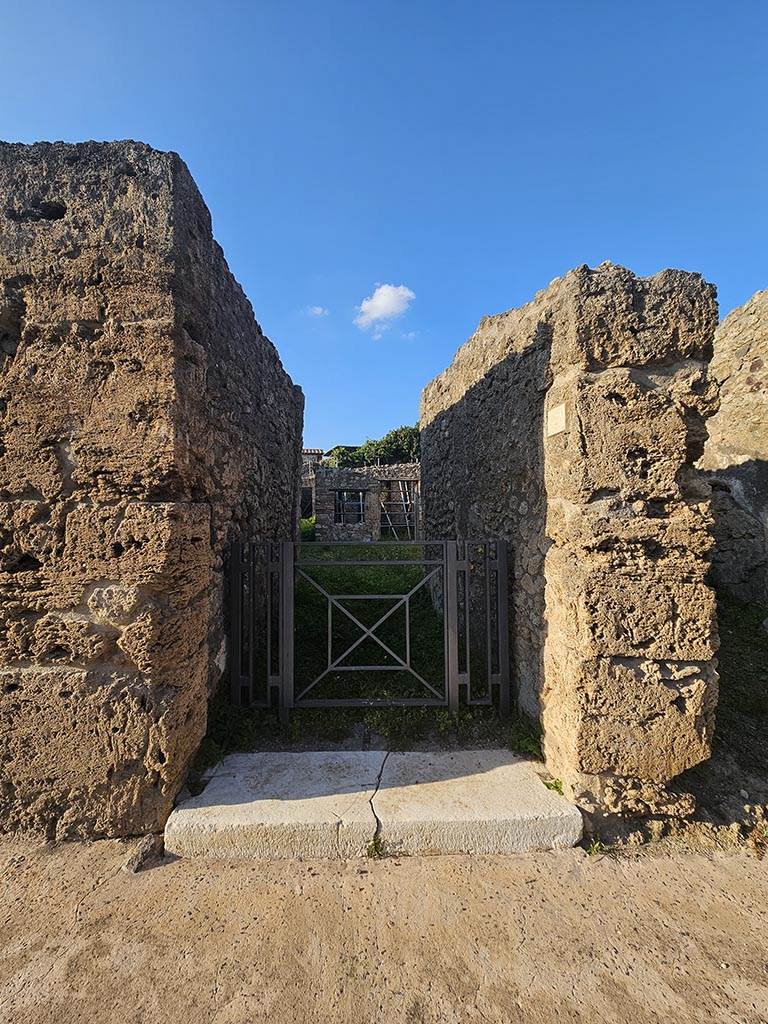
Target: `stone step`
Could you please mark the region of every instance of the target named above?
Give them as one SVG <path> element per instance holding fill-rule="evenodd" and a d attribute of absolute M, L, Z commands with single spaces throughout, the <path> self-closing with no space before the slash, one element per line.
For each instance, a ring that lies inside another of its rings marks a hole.
<path fill-rule="evenodd" d="M 468 750 L 445 752 L 330 751 L 320 752 L 263 752 L 231 755 L 223 760 L 211 774 L 204 791 L 177 804 L 165 827 L 165 851 L 179 855 L 226 859 L 253 858 L 277 859 L 350 858 L 372 855 L 447 854 L 455 853 L 500 854 L 571 847 L 582 838 L 580 811 L 541 782 L 542 766 L 515 756 L 506 750 Z"/>

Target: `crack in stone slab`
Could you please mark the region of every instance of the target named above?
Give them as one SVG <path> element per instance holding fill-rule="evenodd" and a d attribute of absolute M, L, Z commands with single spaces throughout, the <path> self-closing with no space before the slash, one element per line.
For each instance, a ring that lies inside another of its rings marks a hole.
<path fill-rule="evenodd" d="M 371 842 L 375 842 L 381 832 L 381 821 L 379 818 L 374 805 L 374 800 L 379 790 L 385 766 L 391 752 L 388 750 L 385 754 L 378 773 L 374 790 L 369 797 L 369 804 L 375 820 L 375 827 Z"/>
<path fill-rule="evenodd" d="M 368 801 L 374 820 L 374 825 L 373 832 L 371 836 L 371 842 L 375 842 L 381 830 L 381 823 L 373 803 L 374 798 L 378 792 L 383 775 L 384 768 L 391 751 L 386 751 L 377 774 L 374 791 L 368 796 Z M 335 839 L 337 854 L 341 857 L 341 851 L 340 832 L 345 823 L 343 813 L 340 815 L 332 811 L 333 816 L 337 819 L 335 827 Z"/>

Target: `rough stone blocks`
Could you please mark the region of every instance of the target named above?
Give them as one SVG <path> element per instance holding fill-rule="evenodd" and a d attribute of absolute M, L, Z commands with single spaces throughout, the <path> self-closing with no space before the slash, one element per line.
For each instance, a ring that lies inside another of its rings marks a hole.
<path fill-rule="evenodd" d="M 35 831 L 49 836 L 138 834 L 161 827 L 205 728 L 207 696 L 219 678 L 223 654 L 222 577 L 224 547 L 234 532 L 290 537 L 298 495 L 302 403 L 212 237 L 208 212 L 182 160 L 137 143 L 0 145 L 0 818 L 3 828 Z"/>
<path fill-rule="evenodd" d="M 524 308 L 485 319 L 449 369 L 427 387 L 422 400 L 422 471 L 428 532 L 500 534 L 513 540 L 512 591 L 516 686 L 521 707 L 542 719 L 548 765 L 585 809 L 630 812 L 689 809 L 689 802 L 668 795 L 666 783 L 710 754 L 717 689 L 715 603 L 707 578 L 712 542 L 709 485 L 695 467 L 707 437 L 705 421 L 716 409 L 716 390 L 706 374 L 717 317 L 714 289 L 697 275 L 669 270 L 643 280 L 622 267 L 605 264 L 593 270 L 582 266 L 553 283 Z M 450 501 L 441 497 L 440 480 L 447 466 L 454 483 Z"/>

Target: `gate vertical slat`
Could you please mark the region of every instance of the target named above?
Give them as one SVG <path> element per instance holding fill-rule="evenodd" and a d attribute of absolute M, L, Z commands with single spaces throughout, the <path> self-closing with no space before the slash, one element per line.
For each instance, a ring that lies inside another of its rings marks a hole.
<path fill-rule="evenodd" d="M 242 703 L 241 686 L 242 652 L 242 554 L 243 545 L 239 542 L 233 542 L 230 551 L 229 579 L 230 583 L 229 605 L 230 627 L 230 691 L 232 703 L 239 707 Z"/>
<path fill-rule="evenodd" d="M 494 679 L 493 664 L 493 629 L 492 612 L 493 608 L 492 591 L 493 573 L 499 565 L 491 559 L 492 547 L 490 542 L 484 541 L 483 546 L 483 564 L 485 600 L 486 669 L 488 690 L 490 695 Z M 497 623 L 499 610 L 498 601 L 498 589 L 496 599 Z M 498 586 L 498 573 L 497 575 L 497 588 Z"/>
<path fill-rule="evenodd" d="M 453 540 L 445 542 L 445 604 L 447 655 L 447 685 L 448 707 L 451 712 L 457 712 L 459 707 L 458 627 L 457 560 L 457 543 Z"/>
<path fill-rule="evenodd" d="M 267 541 L 264 548 L 265 570 L 265 597 L 264 654 L 266 665 L 266 701 L 269 705 L 272 699 L 275 682 L 273 670 L 272 647 L 273 584 L 274 573 L 272 543 Z"/>
<path fill-rule="evenodd" d="M 280 665 L 281 669 L 280 690 L 280 717 L 285 724 L 288 720 L 290 711 L 294 704 L 294 611 L 295 571 L 294 560 L 295 546 L 292 541 L 285 541 L 280 543 Z"/>
<path fill-rule="evenodd" d="M 460 542 L 463 550 L 459 550 L 459 543 L 457 543 L 457 551 L 460 557 L 457 563 L 457 568 L 462 580 L 461 595 L 461 608 L 459 602 L 459 593 L 457 589 L 457 613 L 459 626 L 463 620 L 464 670 L 461 669 L 461 661 L 457 650 L 457 666 L 459 686 L 464 686 L 464 694 L 468 700 L 471 696 L 471 637 L 470 633 L 471 603 L 470 591 L 471 585 L 471 547 L 468 541 Z"/>
<path fill-rule="evenodd" d="M 247 629 L 248 645 L 248 676 L 247 685 L 243 688 L 248 691 L 246 703 L 253 704 L 255 698 L 256 686 L 255 670 L 256 666 L 255 654 L 256 638 L 256 557 L 257 545 L 253 542 L 247 546 L 248 553 L 246 570 L 248 582 L 248 625 Z"/>
<path fill-rule="evenodd" d="M 497 564 L 497 600 L 499 676 L 499 710 L 502 715 L 509 716 L 511 709 L 511 695 L 509 663 L 508 563 L 508 545 L 506 540 L 496 540 Z"/>

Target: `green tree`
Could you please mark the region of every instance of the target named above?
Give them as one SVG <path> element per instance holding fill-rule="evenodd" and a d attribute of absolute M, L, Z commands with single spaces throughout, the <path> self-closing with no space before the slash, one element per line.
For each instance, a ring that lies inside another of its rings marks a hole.
<path fill-rule="evenodd" d="M 327 464 L 345 467 L 372 465 L 379 463 L 386 465 L 419 461 L 420 453 L 420 435 L 418 426 L 403 426 L 393 429 L 379 439 L 369 439 L 355 450 L 344 446 L 336 446 L 325 460 Z"/>

